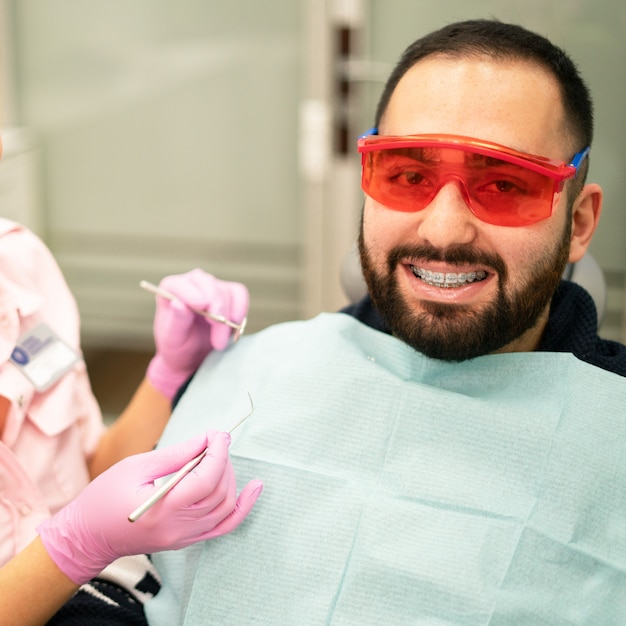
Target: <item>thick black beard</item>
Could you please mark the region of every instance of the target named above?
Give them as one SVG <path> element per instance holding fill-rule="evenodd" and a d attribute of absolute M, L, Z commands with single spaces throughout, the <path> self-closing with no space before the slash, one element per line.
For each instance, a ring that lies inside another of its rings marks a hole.
<path fill-rule="evenodd" d="M 505 263 L 500 256 L 481 253 L 467 246 L 460 246 L 441 251 L 426 245 L 411 247 L 395 247 L 388 255 L 386 274 L 376 272 L 364 243 L 362 224 L 359 237 L 359 249 L 363 273 L 374 305 L 393 334 L 428 357 L 448 361 L 462 361 L 498 351 L 535 326 L 549 304 L 558 285 L 568 260 L 570 240 L 570 221 L 566 219 L 567 223 L 558 246 L 554 253 L 539 260 L 525 283 L 513 293 L 506 295 L 508 275 Z M 437 261 L 460 264 L 479 265 L 497 273 L 500 281 L 496 299 L 483 310 L 475 310 L 468 306 L 425 301 L 421 303 L 422 312 L 416 313 L 401 294 L 395 270 L 401 259 L 414 258 L 416 262 Z"/>

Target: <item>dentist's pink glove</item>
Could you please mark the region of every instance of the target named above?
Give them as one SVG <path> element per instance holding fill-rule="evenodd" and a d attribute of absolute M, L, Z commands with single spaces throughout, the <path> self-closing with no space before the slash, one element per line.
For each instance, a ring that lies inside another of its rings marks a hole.
<path fill-rule="evenodd" d="M 246 317 L 249 305 L 248 289 L 241 283 L 222 281 L 200 269 L 195 269 L 185 274 L 167 276 L 158 285 L 175 295 L 179 300 L 171 301 L 158 295 L 153 328 L 156 348 L 156 353 L 149 364 L 146 375 L 151 384 L 171 400 L 183 384 L 197 369 L 212 349 L 222 350 L 227 346 L 233 331 L 229 326 L 194 313 L 190 307 L 218 314 L 238 324 Z"/>
<path fill-rule="evenodd" d="M 212 431 L 181 444 L 129 457 L 119 462 L 97 477 L 69 504 L 37 528 L 46 549 L 59 568 L 76 584 L 82 584 L 98 574 L 118 557 L 180 548 L 231 532 L 241 523 L 251 510 L 262 489 L 262 483 L 256 479 L 247 484 L 237 498 L 235 476 L 228 455 L 230 435 Z M 159 488 L 153 484 L 155 479 L 175 472 L 206 447 L 208 440 L 209 448 L 205 458 L 167 494 L 135 522 L 130 522 L 127 517 Z"/>

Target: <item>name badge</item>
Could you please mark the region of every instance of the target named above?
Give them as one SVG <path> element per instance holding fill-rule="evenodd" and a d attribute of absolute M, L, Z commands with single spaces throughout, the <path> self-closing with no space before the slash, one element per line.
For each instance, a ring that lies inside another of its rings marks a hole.
<path fill-rule="evenodd" d="M 39 324 L 22 335 L 19 339 L 11 355 L 10 360 L 26 377 L 33 385 L 36 390 L 40 392 L 47 390 L 75 365 L 82 357 L 62 340 L 45 324 Z"/>

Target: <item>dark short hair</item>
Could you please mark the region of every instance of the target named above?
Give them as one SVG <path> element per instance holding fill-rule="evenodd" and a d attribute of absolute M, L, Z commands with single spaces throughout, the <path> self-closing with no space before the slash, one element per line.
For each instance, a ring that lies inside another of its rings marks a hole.
<path fill-rule="evenodd" d="M 403 75 L 420 60 L 432 55 L 440 55 L 453 58 L 486 56 L 496 59 L 527 60 L 545 68 L 556 78 L 560 88 L 567 124 L 577 151 L 591 144 L 593 133 L 593 106 L 590 92 L 572 59 L 561 49 L 542 36 L 517 25 L 505 23 L 495 19 L 480 19 L 453 23 L 420 38 L 407 47 L 388 79 L 377 106 L 375 124 L 379 126 L 392 94 Z M 529 104 L 532 99 L 529 94 Z"/>

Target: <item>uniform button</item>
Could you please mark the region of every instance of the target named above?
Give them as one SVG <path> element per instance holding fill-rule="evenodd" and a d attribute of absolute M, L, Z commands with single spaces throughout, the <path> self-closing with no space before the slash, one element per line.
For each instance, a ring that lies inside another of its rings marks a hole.
<path fill-rule="evenodd" d="M 21 516 L 25 517 L 29 515 L 32 511 L 32 510 L 31 506 L 25 503 L 22 503 L 18 505 L 18 511 Z"/>
<path fill-rule="evenodd" d="M 20 395 L 17 401 L 19 408 L 22 408 L 25 400 L 23 395 Z"/>

